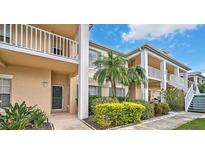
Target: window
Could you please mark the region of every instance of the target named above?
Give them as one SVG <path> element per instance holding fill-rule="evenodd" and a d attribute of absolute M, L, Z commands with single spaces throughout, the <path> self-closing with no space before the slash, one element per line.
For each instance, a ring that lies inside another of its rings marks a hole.
<path fill-rule="evenodd" d="M 101 96 L 101 87 L 95 86 L 89 86 L 89 95 L 92 96 Z"/>
<path fill-rule="evenodd" d="M 8 107 L 10 102 L 11 90 L 11 79 L 0 78 L 0 107 Z"/>
<path fill-rule="evenodd" d="M 120 96 L 118 97 L 122 96 L 125 96 L 125 89 L 123 88 L 116 88 L 116 96 Z M 112 88 L 109 88 L 109 95 L 112 96 Z"/>
<path fill-rule="evenodd" d="M 6 42 L 9 43 L 10 41 L 10 25 L 8 24 L 6 24 Z M 0 41 L 4 41 L 4 24 L 0 24 Z"/>
<path fill-rule="evenodd" d="M 96 67 L 95 63 L 98 58 L 99 58 L 100 54 L 100 53 L 90 50 L 89 53 L 89 67 L 93 67 L 92 68 Z"/>

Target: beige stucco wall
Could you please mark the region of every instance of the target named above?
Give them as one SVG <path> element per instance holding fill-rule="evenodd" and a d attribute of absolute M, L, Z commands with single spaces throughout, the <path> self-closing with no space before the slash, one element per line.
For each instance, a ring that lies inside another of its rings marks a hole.
<path fill-rule="evenodd" d="M 60 74 L 52 72 L 51 81 L 51 85 L 58 85 L 63 86 L 64 93 L 63 94 L 63 105 L 64 109 L 62 110 L 67 111 L 68 111 L 69 105 L 69 77 L 68 75 Z"/>
<path fill-rule="evenodd" d="M 49 70 L 33 68 L 24 67 L 16 66 L 8 66 L 6 67 L 0 67 L 0 74 L 6 74 L 13 75 L 12 81 L 11 98 L 11 103 L 20 102 L 24 101 L 29 105 L 35 105 L 37 104 L 39 108 L 43 110 L 48 114 L 50 114 L 51 108 L 51 71 Z"/>
<path fill-rule="evenodd" d="M 76 75 L 72 75 L 71 73 L 69 80 L 70 78 L 69 82 L 70 92 L 69 90 L 70 94 L 70 98 L 69 96 L 70 100 L 69 99 L 70 103 L 69 108 L 70 109 L 70 113 L 73 114 L 77 113 L 77 105 L 76 101 L 77 95 L 77 86 L 78 80 L 77 82 L 77 77 Z"/>

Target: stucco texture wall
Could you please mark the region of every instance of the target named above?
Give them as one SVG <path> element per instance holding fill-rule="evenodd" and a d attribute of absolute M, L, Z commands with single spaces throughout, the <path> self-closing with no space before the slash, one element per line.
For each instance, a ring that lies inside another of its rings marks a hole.
<path fill-rule="evenodd" d="M 0 74 L 6 74 L 13 75 L 12 81 L 11 92 L 11 103 L 20 102 L 24 101 L 29 105 L 35 105 L 37 104 L 39 108 L 43 110 L 48 114 L 50 114 L 51 110 L 51 70 L 40 69 L 34 68 L 25 67 L 17 66 L 8 66 L 6 67 L 0 67 Z"/>

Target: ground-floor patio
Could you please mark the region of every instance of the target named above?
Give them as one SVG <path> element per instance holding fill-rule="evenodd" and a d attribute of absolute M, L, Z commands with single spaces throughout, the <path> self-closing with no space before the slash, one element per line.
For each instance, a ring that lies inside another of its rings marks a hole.
<path fill-rule="evenodd" d="M 49 120 L 52 124 L 53 123 L 55 131 L 56 130 L 90 130 L 90 128 L 81 121 L 78 119 L 76 114 L 70 114 L 66 112 L 61 112 L 63 113 L 53 113 L 49 116 Z"/>
<path fill-rule="evenodd" d="M 203 113 L 184 112 L 173 112 L 168 115 L 159 117 L 158 117 L 143 121 L 142 123 L 136 125 L 120 128 L 117 129 L 122 130 L 170 130 L 174 129 L 179 126 L 193 119 L 198 118 L 205 118 L 205 114 Z"/>

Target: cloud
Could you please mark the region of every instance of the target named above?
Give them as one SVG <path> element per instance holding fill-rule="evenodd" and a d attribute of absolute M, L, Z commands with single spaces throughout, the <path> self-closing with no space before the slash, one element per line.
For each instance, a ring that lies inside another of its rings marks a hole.
<path fill-rule="evenodd" d="M 175 24 L 177 25 L 171 24 L 149 24 L 145 25 L 141 24 L 134 25 L 130 24 L 132 25 L 128 25 L 129 31 L 127 32 L 122 33 L 122 39 L 127 42 L 132 41 L 130 42 L 142 39 L 152 40 L 161 38 L 162 37 L 166 37 L 175 35 L 177 33 L 183 33 L 186 31 L 192 30 L 197 28 L 197 25 L 189 24 Z"/>

